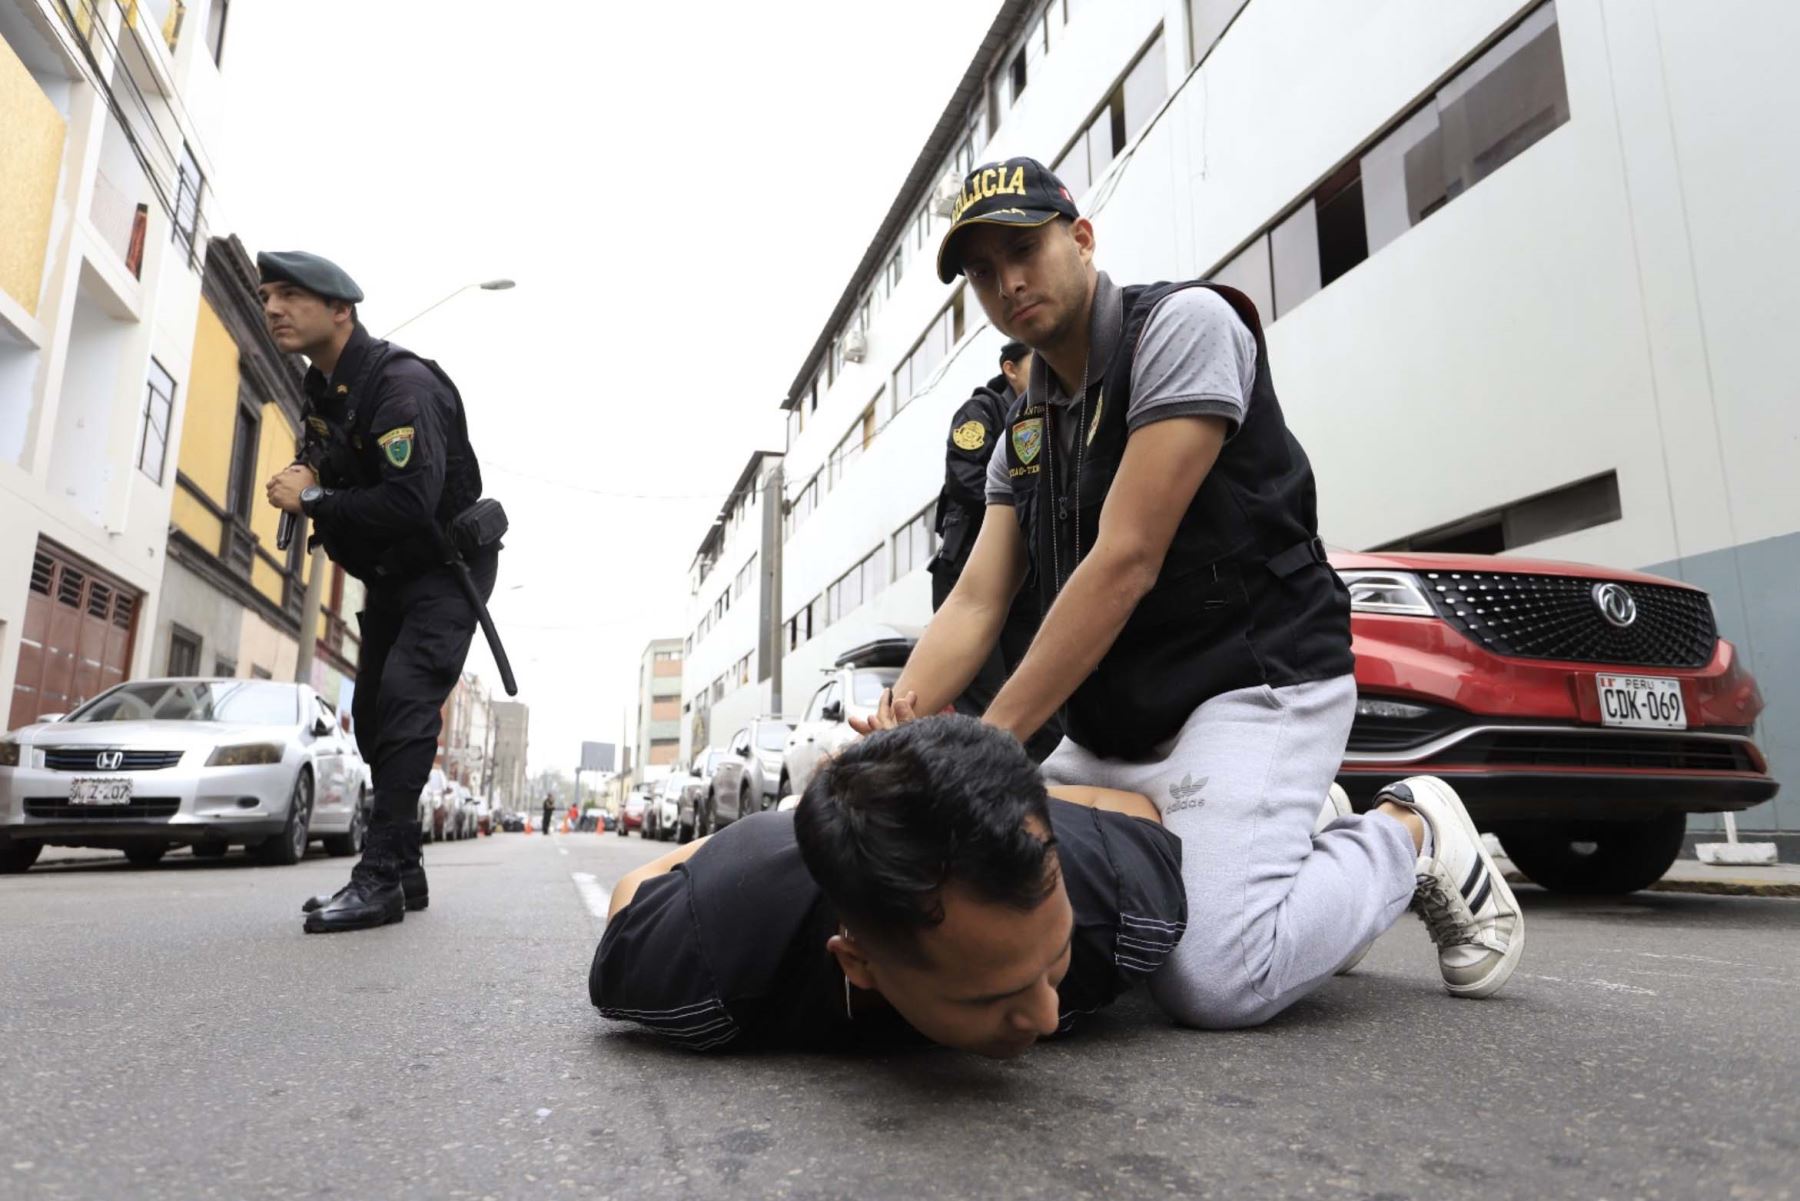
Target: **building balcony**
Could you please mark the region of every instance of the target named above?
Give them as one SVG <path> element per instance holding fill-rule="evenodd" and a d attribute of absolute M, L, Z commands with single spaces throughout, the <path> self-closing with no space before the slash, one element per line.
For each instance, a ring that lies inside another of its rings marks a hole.
<path fill-rule="evenodd" d="M 135 279 L 141 279 L 148 225 L 148 203 L 137 200 L 105 172 L 97 172 L 88 216 L 99 241 L 117 254 L 125 269 Z M 134 181 L 142 185 L 141 175 Z"/>

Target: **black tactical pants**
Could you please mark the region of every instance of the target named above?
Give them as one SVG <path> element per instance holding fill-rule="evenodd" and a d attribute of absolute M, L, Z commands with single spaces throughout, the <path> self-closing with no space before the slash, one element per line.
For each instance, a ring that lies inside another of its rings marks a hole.
<path fill-rule="evenodd" d="M 458 681 L 479 620 L 448 568 L 440 568 L 398 584 L 377 579 L 369 584 L 366 608 L 358 615 L 362 641 L 352 706 L 359 750 L 372 768 L 376 814 L 402 822 L 416 821 L 420 794 L 428 780 L 437 753 L 443 705 Z M 470 564 L 471 575 L 482 598 L 490 596 L 497 574 L 497 549 Z"/>

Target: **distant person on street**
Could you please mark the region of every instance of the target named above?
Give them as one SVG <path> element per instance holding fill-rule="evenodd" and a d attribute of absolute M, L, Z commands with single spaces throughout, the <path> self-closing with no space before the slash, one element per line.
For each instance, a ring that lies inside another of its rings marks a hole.
<path fill-rule="evenodd" d="M 350 931 L 402 921 L 406 911 L 428 907 L 417 806 L 436 757 L 442 706 L 459 678 L 479 617 L 448 565 L 441 547 L 455 521 L 481 498 L 482 482 L 459 393 L 443 371 L 409 351 L 372 336 L 357 320 L 362 291 L 342 269 L 315 254 L 292 252 L 259 254 L 260 294 L 268 327 L 281 350 L 307 356 L 302 436 L 297 461 L 266 484 L 267 501 L 285 513 L 309 517 L 315 543 L 367 587 L 353 712 L 358 748 L 372 769 L 375 801 L 361 859 L 344 888 L 304 903 L 306 932 Z M 500 547 L 497 537 L 458 549 L 483 597 L 492 591 Z"/>
<path fill-rule="evenodd" d="M 639 1022 L 672 1043 L 694 1051 L 764 1047 L 870 1049 L 934 1043 L 997 1058 L 1019 1055 L 1040 1038 L 1060 1034 L 1158 969 L 1182 935 L 1185 917 L 1178 842 L 1156 821 L 1154 808 L 1141 796 L 1076 788 L 1048 797 L 1041 776 L 1015 739 L 961 714 L 930 717 L 856 742 L 819 769 L 796 810 L 754 814 L 625 875 L 613 893 L 609 920 L 590 972 L 590 998 L 605 1017 Z"/>
<path fill-rule="evenodd" d="M 543 826 L 543 835 L 548 836 L 551 832 L 551 826 L 554 807 L 554 795 L 546 795 L 543 804 L 542 812 Z"/>
<path fill-rule="evenodd" d="M 1007 414 L 1027 388 L 1033 355 L 1023 343 L 1009 340 L 1000 353 L 1001 373 L 976 390 L 953 416 L 947 441 L 945 479 L 937 504 L 936 529 L 940 548 L 931 562 L 933 610 L 941 608 L 966 565 L 985 514 L 987 472 L 995 437 L 1004 429 Z M 1023 588 L 1015 598 L 996 645 L 972 681 L 954 701 L 956 711 L 980 717 L 1025 655 L 1038 626 L 1041 612 L 1035 589 Z M 1060 721 L 1053 715 L 1025 744 L 1034 761 L 1042 762 L 1061 740 Z"/>
<path fill-rule="evenodd" d="M 1334 786 L 1356 706 L 1347 594 L 1318 540 L 1314 476 L 1276 396 L 1260 315 L 1242 291 L 1201 280 L 1121 287 L 1094 267 L 1097 233 L 1058 178 L 1037 161 L 1019 157 L 970 172 L 938 252 L 942 281 L 964 275 L 993 325 L 1034 349 L 1029 385 L 993 441 L 983 523 L 966 567 L 866 730 L 906 720 L 907 712 L 934 713 L 962 693 L 993 652 L 1020 588 L 1032 581 L 1045 612 L 1037 637 L 982 719 L 1024 741 L 1060 710 L 1067 736 L 1042 767 L 1047 780 L 1145 793 L 1183 844 L 1190 930 L 1150 988 L 1176 1021 L 1209 1029 L 1260 1025 L 1330 979 L 1412 906 L 1427 922 L 1445 988 L 1455 996 L 1486 997 L 1507 982 L 1523 948 L 1523 916 L 1455 792 L 1439 779 L 1419 776 L 1383 789 L 1370 813 L 1357 816 Z"/>

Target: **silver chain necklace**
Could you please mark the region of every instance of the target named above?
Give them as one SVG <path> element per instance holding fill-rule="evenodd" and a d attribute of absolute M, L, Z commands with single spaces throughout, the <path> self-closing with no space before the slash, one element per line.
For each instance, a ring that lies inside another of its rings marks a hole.
<path fill-rule="evenodd" d="M 1082 555 L 1080 517 L 1081 505 L 1081 477 L 1084 455 L 1087 414 L 1086 398 L 1089 387 L 1087 378 L 1092 346 L 1090 341 L 1084 360 L 1079 382 L 1078 423 L 1076 427 L 1074 489 L 1074 560 L 1069 574 L 1079 567 Z M 1053 511 L 1057 502 L 1057 480 L 1054 454 L 1057 441 L 1054 417 L 1055 405 L 1046 403 L 1047 428 L 1046 467 L 1050 473 L 1050 497 Z M 1052 513 L 1052 548 L 1055 594 L 1059 594 L 1067 580 L 1060 568 L 1060 540 L 1055 525 L 1057 514 Z"/>

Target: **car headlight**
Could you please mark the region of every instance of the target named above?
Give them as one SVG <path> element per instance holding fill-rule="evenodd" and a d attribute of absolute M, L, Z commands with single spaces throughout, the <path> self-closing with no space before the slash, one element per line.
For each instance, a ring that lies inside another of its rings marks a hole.
<path fill-rule="evenodd" d="M 1350 592 L 1352 612 L 1396 615 L 1436 616 L 1436 611 L 1418 578 L 1408 572 L 1352 570 L 1338 573 Z"/>
<path fill-rule="evenodd" d="M 261 765 L 279 763 L 283 756 L 283 746 L 277 743 L 249 743 L 245 744 L 222 745 L 216 748 L 208 758 L 205 766 L 214 767 Z"/>
<path fill-rule="evenodd" d="M 0 766 L 11 767 L 19 767 L 21 760 L 21 743 L 10 739 L 0 740 Z"/>

